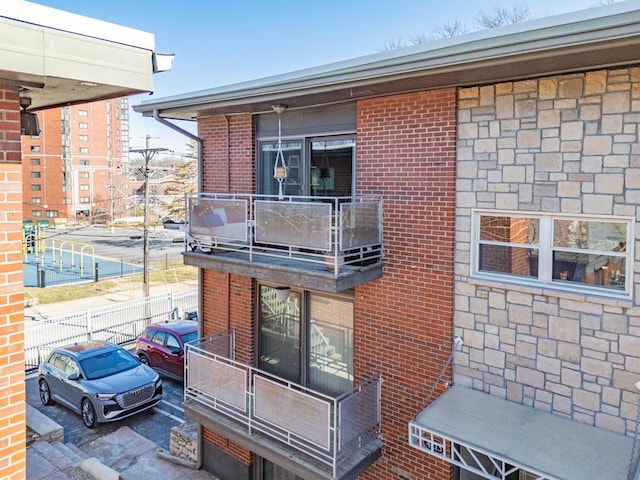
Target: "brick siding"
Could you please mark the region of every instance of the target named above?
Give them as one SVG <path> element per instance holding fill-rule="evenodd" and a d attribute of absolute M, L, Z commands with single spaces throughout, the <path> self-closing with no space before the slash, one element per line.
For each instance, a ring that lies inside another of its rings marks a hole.
<path fill-rule="evenodd" d="M 20 131 L 19 100 L 17 90 L 0 86 L 0 205 L 0 295 L 0 392 L 0 425 L 2 432 L 2 441 L 0 441 L 0 478 L 11 480 L 26 478 L 26 433 L 24 355 L 24 296 L 21 249 L 22 233 L 22 168 L 20 162 Z"/>

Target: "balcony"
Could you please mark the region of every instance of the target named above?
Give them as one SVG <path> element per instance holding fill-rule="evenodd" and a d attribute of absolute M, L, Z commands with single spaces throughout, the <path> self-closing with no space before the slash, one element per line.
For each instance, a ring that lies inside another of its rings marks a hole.
<path fill-rule="evenodd" d="M 184 255 L 185 264 L 228 273 L 234 273 L 294 286 L 329 292 L 339 292 L 382 277 L 382 198 L 374 196 L 332 197 L 300 197 L 286 196 L 280 199 L 276 196 L 200 193 L 187 196 L 188 225 L 187 230 L 187 250 Z"/>
<path fill-rule="evenodd" d="M 209 429 L 308 480 L 353 480 L 382 455 L 382 442 L 379 438 L 381 379 L 377 376 L 372 377 L 349 392 L 335 398 L 274 376 L 268 373 L 233 360 L 233 333 L 225 333 L 187 346 L 185 377 L 185 413 Z"/>

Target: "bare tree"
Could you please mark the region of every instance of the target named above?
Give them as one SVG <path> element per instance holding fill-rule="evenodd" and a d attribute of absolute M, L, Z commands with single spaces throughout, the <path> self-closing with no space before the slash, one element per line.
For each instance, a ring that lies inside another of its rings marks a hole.
<path fill-rule="evenodd" d="M 440 25 L 433 29 L 431 39 L 451 38 L 462 35 L 469 32 L 468 28 L 466 26 L 463 22 L 457 20 L 453 22 L 448 22 Z M 426 43 L 427 39 L 424 36 L 420 38 L 425 38 L 425 41 L 419 43 Z"/>
<path fill-rule="evenodd" d="M 521 4 L 519 5 L 514 5 L 510 8 L 496 6 L 492 11 L 486 12 L 482 10 L 475 16 L 475 21 L 479 28 L 482 29 L 494 28 L 506 25 L 518 23 L 533 19 L 534 16 L 527 4 Z"/>
<path fill-rule="evenodd" d="M 496 7 L 489 12 L 481 11 L 476 14 L 474 22 L 479 29 L 483 29 L 494 28 L 505 25 L 523 22 L 535 18 L 529 6 L 525 4 L 517 4 L 510 8 L 500 7 Z M 457 20 L 442 24 L 433 28 L 430 34 L 418 33 L 413 35 L 410 39 L 411 45 L 417 45 L 426 43 L 435 40 L 454 37 L 468 33 L 471 31 L 461 20 Z M 397 49 L 407 46 L 399 37 L 387 41 L 381 50 L 385 51 Z M 598 0 L 602 3 L 613 3 L 617 0 Z"/>

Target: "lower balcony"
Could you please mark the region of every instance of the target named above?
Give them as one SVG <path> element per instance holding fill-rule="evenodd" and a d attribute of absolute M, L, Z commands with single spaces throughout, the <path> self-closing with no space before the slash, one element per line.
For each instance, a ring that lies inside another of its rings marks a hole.
<path fill-rule="evenodd" d="M 307 480 L 353 480 L 381 456 L 383 443 L 379 438 L 381 378 L 373 376 L 349 392 L 337 397 L 332 397 L 274 376 L 268 373 L 233 360 L 227 353 L 233 351 L 233 337 L 230 333 L 214 338 L 208 338 L 187 346 L 185 377 L 185 411 L 188 416 L 218 434 Z"/>
<path fill-rule="evenodd" d="M 289 285 L 329 292 L 340 292 L 382 277 L 382 198 L 373 196 L 335 197 L 286 197 L 235 194 L 199 193 L 187 197 L 188 224 L 186 236 L 188 249 L 183 258 L 186 264 L 227 273 L 234 273 Z"/>

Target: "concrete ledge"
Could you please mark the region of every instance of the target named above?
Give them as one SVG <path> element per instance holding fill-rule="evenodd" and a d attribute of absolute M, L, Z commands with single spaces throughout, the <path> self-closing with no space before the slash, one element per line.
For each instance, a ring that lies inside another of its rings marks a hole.
<path fill-rule="evenodd" d="M 186 467 L 196 470 L 197 466 L 196 462 L 174 455 L 164 450 L 160 449 L 157 453 L 158 458 Z"/>
<path fill-rule="evenodd" d="M 43 440 L 48 442 L 63 441 L 64 432 L 63 427 L 58 424 L 36 409 L 28 404 L 26 406 L 26 417 L 27 427 L 34 432 L 39 440 Z"/>
<path fill-rule="evenodd" d="M 97 480 L 120 480 L 120 476 L 118 472 L 107 466 L 103 464 L 95 457 L 92 457 L 85 460 L 80 464 L 80 468 L 84 471 L 90 474 Z"/>

